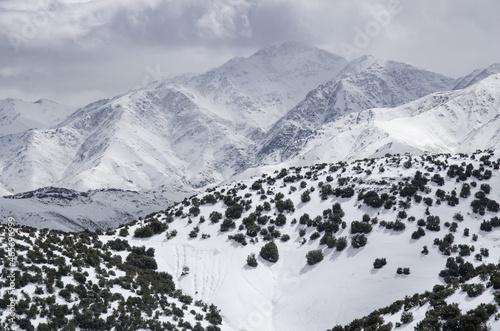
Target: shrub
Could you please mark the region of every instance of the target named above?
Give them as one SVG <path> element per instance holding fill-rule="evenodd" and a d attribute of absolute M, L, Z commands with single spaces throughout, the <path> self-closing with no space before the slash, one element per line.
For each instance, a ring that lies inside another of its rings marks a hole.
<path fill-rule="evenodd" d="M 487 206 L 487 210 L 491 212 L 495 212 L 496 213 L 500 211 L 500 204 L 494 200 L 488 200 Z"/>
<path fill-rule="evenodd" d="M 354 235 L 351 239 L 351 244 L 353 248 L 360 248 L 366 245 L 367 241 L 367 239 L 365 235 L 363 234 L 356 234 L 358 235 Z"/>
<path fill-rule="evenodd" d="M 275 221 L 276 226 L 284 226 L 286 223 L 286 216 L 280 213 L 277 217 Z"/>
<path fill-rule="evenodd" d="M 148 225 L 135 229 L 134 236 L 138 238 L 144 238 L 151 237 L 154 233 L 153 229 Z"/>
<path fill-rule="evenodd" d="M 195 227 L 190 231 L 189 236 L 191 238 L 195 238 L 197 237 L 200 230 L 198 226 Z"/>
<path fill-rule="evenodd" d="M 476 297 L 482 294 L 485 290 L 485 286 L 482 284 L 463 284 L 461 287 L 463 291 L 467 292 L 467 295 L 472 298 Z"/>
<path fill-rule="evenodd" d="M 470 196 L 471 194 L 470 184 L 464 183 L 463 182 L 461 190 L 459 194 L 460 197 L 462 198 L 466 198 Z"/>
<path fill-rule="evenodd" d="M 484 193 L 489 194 L 491 190 L 491 188 L 489 184 L 483 183 L 485 184 L 481 184 L 480 187 L 480 188 Z"/>
<path fill-rule="evenodd" d="M 363 200 L 365 204 L 374 208 L 378 208 L 382 206 L 383 205 L 383 201 L 379 196 L 377 192 L 373 191 L 368 191 L 367 193 L 363 195 Z"/>
<path fill-rule="evenodd" d="M 247 265 L 251 267 L 257 267 L 258 263 L 256 257 L 254 253 L 253 253 L 247 256 Z"/>
<path fill-rule="evenodd" d="M 199 215 L 200 211 L 199 207 L 194 206 L 190 208 L 189 211 L 190 214 L 196 217 L 197 216 Z"/>
<path fill-rule="evenodd" d="M 78 283 L 83 284 L 86 282 L 86 277 L 81 273 L 75 273 L 74 276 L 74 278 Z"/>
<path fill-rule="evenodd" d="M 209 216 L 209 217 L 212 223 L 218 223 L 222 218 L 222 214 L 219 212 L 216 211 L 212 212 Z"/>
<path fill-rule="evenodd" d="M 252 184 L 251 189 L 254 190 L 258 190 L 262 189 L 262 183 L 260 181 L 256 181 Z"/>
<path fill-rule="evenodd" d="M 336 239 L 331 233 L 327 232 L 326 232 L 320 241 L 320 245 L 327 245 L 328 248 L 332 248 L 335 247 L 336 243 Z"/>
<path fill-rule="evenodd" d="M 337 251 L 341 251 L 345 249 L 347 246 L 347 238 L 345 237 L 341 237 L 337 239 L 336 244 L 335 246 Z"/>
<path fill-rule="evenodd" d="M 311 233 L 310 239 L 311 241 L 316 239 L 320 237 L 320 233 L 316 231 L 316 233 L 315 231 L 312 235 Z"/>
<path fill-rule="evenodd" d="M 280 239 L 282 242 L 286 242 L 286 241 L 290 240 L 290 236 L 287 234 L 283 234 Z"/>
<path fill-rule="evenodd" d="M 303 225 L 306 225 L 310 220 L 310 216 L 306 213 L 302 215 L 299 219 L 299 223 Z"/>
<path fill-rule="evenodd" d="M 309 265 L 313 265 L 322 261 L 324 257 L 323 253 L 322 251 L 318 249 L 319 250 L 313 250 L 309 251 L 306 255 L 307 263 Z"/>
<path fill-rule="evenodd" d="M 403 324 L 407 324 L 411 323 L 414 319 L 412 312 L 406 312 L 406 311 L 402 313 L 401 318 L 401 323 Z"/>
<path fill-rule="evenodd" d="M 244 209 L 244 207 L 238 203 L 236 203 L 231 206 L 227 208 L 225 212 L 225 216 L 232 219 L 236 219 L 240 218 L 242 213 Z"/>
<path fill-rule="evenodd" d="M 364 233 L 366 234 L 371 232 L 372 231 L 372 227 L 371 224 L 363 222 L 355 221 L 354 220 L 351 224 L 351 234 Z"/>
<path fill-rule="evenodd" d="M 292 203 L 291 199 L 281 200 L 281 199 L 276 201 L 276 207 L 281 214 L 283 211 L 287 211 L 291 212 L 295 211 L 295 208 L 293 202 Z"/>
<path fill-rule="evenodd" d="M 487 232 L 493 231 L 492 230 L 492 226 L 490 221 L 483 220 L 483 221 L 480 226 L 480 230 Z"/>
<path fill-rule="evenodd" d="M 278 249 L 275 243 L 273 242 L 269 242 L 263 246 L 260 252 L 260 256 L 264 259 L 268 261 L 273 263 L 277 262 L 279 258 L 279 254 Z"/>
<path fill-rule="evenodd" d="M 397 221 L 394 223 L 393 230 L 396 231 L 404 231 L 406 227 L 404 223 L 399 221 Z"/>
<path fill-rule="evenodd" d="M 117 239 L 108 241 L 107 245 L 108 245 L 110 249 L 117 251 L 122 251 L 126 250 L 130 248 L 130 246 L 127 240 L 122 240 L 118 238 Z"/>
<path fill-rule="evenodd" d="M 433 199 L 429 197 L 424 197 L 426 198 L 423 198 L 424 203 L 428 206 L 432 206 L 433 202 Z"/>
<path fill-rule="evenodd" d="M 436 232 L 440 231 L 440 220 L 439 216 L 428 216 L 427 218 L 426 225 L 426 229 L 430 231 L 436 231 Z"/>
<path fill-rule="evenodd" d="M 236 226 L 235 222 L 230 218 L 226 218 L 221 224 L 220 227 L 220 231 L 222 232 L 226 232 L 230 230 L 230 229 L 234 229 Z"/>
<path fill-rule="evenodd" d="M 301 200 L 304 204 L 305 203 L 311 200 L 310 195 L 308 190 L 305 190 L 301 195 Z"/>
<path fill-rule="evenodd" d="M 156 261 L 154 258 L 154 249 L 152 248 L 146 250 L 144 246 L 140 247 L 132 247 L 131 253 L 127 256 L 126 261 L 129 265 L 134 266 L 140 269 L 148 269 L 157 270 L 157 265 Z"/>
<path fill-rule="evenodd" d="M 373 266 L 375 269 L 379 269 L 386 265 L 387 264 L 386 259 L 387 258 L 376 258 L 374 262 L 373 261 Z"/>
<path fill-rule="evenodd" d="M 154 234 L 159 234 L 163 232 L 168 228 L 167 224 L 166 224 L 162 222 L 157 219 L 153 219 L 148 225 L 149 226 L 152 228 Z"/>
<path fill-rule="evenodd" d="M 231 239 L 243 245 L 244 246 L 248 245 L 247 244 L 246 238 L 245 234 L 241 233 L 238 233 L 234 235 L 230 235 L 229 234 L 228 239 L 232 240 Z"/>
<path fill-rule="evenodd" d="M 177 231 L 178 230 L 174 229 L 171 231 L 166 233 L 166 238 L 169 239 L 170 239 L 176 236 L 177 235 Z"/>

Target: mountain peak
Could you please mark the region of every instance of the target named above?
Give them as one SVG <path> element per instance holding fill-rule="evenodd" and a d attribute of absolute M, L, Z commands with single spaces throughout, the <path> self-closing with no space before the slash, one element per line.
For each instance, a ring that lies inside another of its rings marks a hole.
<path fill-rule="evenodd" d="M 495 63 L 485 68 L 475 70 L 470 74 L 463 77 L 457 79 L 453 90 L 463 89 L 470 86 L 475 84 L 480 81 L 494 74 L 500 73 L 500 63 Z"/>
<path fill-rule="evenodd" d="M 314 46 L 308 45 L 304 43 L 294 42 L 287 42 L 277 45 L 273 45 L 263 48 L 255 53 L 250 57 L 276 58 L 280 58 L 295 57 L 300 56 L 306 54 L 313 54 L 317 56 L 323 56 L 334 57 L 340 60 L 344 60 L 343 58 L 327 51 L 318 48 Z"/>

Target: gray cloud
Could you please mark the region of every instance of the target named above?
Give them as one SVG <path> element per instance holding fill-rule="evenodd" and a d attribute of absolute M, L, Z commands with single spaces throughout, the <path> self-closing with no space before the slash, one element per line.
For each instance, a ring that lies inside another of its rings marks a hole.
<path fill-rule="evenodd" d="M 457 77 L 500 60 L 499 21 L 493 16 L 500 11 L 500 1 L 484 0 L 479 3 L 466 0 L 418 1 L 392 0 L 125 0 L 118 1 L 89 0 L 4 0 L 0 5 L 0 98 L 16 97 L 33 100 L 44 96 L 64 103 L 81 106 L 98 98 L 111 97 L 165 74 L 174 75 L 189 71 L 200 72 L 219 65 L 234 56 L 246 56 L 263 47 L 287 41 L 297 41 L 312 44 L 344 56 L 358 56 L 366 54 L 405 62 L 434 71 Z M 391 14 L 391 7 L 401 9 Z"/>

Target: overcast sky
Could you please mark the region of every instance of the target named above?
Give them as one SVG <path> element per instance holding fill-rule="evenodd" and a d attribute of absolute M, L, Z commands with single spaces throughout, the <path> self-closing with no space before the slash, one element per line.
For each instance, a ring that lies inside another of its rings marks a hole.
<path fill-rule="evenodd" d="M 404 62 L 453 77 L 460 77 L 474 70 L 500 61 L 500 0 L 236 0 L 0 0 L 0 98 L 13 97 L 33 101 L 43 97 L 74 106 L 82 106 L 97 99 L 112 97 L 158 78 L 189 72 L 202 72 L 222 64 L 233 56 L 247 56 L 264 47 L 289 41 L 301 42 L 316 46 L 348 58 L 369 54 L 382 58 Z"/>

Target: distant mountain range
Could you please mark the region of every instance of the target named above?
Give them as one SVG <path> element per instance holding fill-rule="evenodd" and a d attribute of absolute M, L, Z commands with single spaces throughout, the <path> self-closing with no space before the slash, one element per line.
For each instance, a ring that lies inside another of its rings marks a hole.
<path fill-rule="evenodd" d="M 201 75 L 188 74 L 139 88 L 109 100 L 100 100 L 76 110 L 44 99 L 33 103 L 10 99 L 0 101 L 0 195 L 16 194 L 51 186 L 81 191 L 108 189 L 156 192 L 155 196 L 165 202 L 179 199 L 205 186 L 219 183 L 245 171 L 271 165 L 288 165 L 349 160 L 393 153 L 466 152 L 488 148 L 495 149 L 500 147 L 499 131 L 500 63 L 456 80 L 402 63 L 382 60 L 367 56 L 351 61 L 314 47 L 289 43 L 264 49 L 247 58 L 234 58 L 221 66 Z"/>

